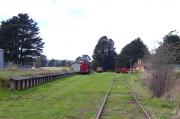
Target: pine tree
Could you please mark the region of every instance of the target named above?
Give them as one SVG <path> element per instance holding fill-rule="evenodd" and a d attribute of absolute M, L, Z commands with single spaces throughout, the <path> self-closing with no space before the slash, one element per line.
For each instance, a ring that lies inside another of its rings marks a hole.
<path fill-rule="evenodd" d="M 114 41 L 111 39 L 109 39 L 105 36 L 104 36 L 100 38 L 96 46 L 95 47 L 93 54 L 93 59 L 94 59 L 92 63 L 92 64 L 96 66 L 93 66 L 94 68 L 98 66 L 102 66 L 104 70 L 114 70 L 115 68 L 115 62 L 117 54 L 114 47 Z"/>
<path fill-rule="evenodd" d="M 19 64 L 30 64 L 36 57 L 41 55 L 43 48 L 44 43 L 42 41 L 42 37 L 41 39 L 39 35 L 38 37 L 39 32 L 39 28 L 37 27 L 37 23 L 31 18 L 29 18 L 28 14 L 18 14 L 18 16 L 14 16 L 11 18 L 5 21 L 2 21 L 0 27 L 0 48 L 5 50 L 5 61 L 8 62 L 13 62 Z"/>

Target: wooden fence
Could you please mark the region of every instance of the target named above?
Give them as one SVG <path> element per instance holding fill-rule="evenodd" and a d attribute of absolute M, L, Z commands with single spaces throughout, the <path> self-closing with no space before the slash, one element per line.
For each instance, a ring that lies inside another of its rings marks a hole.
<path fill-rule="evenodd" d="M 28 77 L 23 77 L 11 78 L 10 81 L 10 89 L 15 90 L 25 89 L 28 88 L 36 86 L 47 82 L 53 80 L 60 78 L 62 78 L 75 74 L 73 73 L 63 73 L 59 74 L 54 74 L 42 76 Z"/>

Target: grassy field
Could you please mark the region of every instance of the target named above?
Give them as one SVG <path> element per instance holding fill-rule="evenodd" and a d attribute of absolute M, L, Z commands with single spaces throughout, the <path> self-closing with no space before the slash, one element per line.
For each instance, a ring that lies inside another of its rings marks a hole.
<path fill-rule="evenodd" d="M 116 75 L 118 82 L 116 81 L 111 91 L 112 94 L 108 100 L 105 110 L 108 119 L 139 119 L 144 118 L 140 110 L 136 109 L 137 108 L 132 99 L 125 85 L 127 82 L 132 86 L 141 102 L 149 112 L 154 119 L 168 119 L 174 114 L 175 110 L 175 106 L 171 103 L 167 101 L 159 99 L 152 98 L 147 88 L 140 83 L 138 79 L 138 75 L 134 74 L 133 75 L 129 74 L 102 73 L 101 73 L 94 73 L 90 75 L 78 75 L 50 82 L 36 87 L 19 91 L 10 91 L 6 88 L 0 88 L 0 119 L 94 119 L 99 109 L 105 95 L 112 81 Z M 121 113 L 117 115 L 115 111 L 121 111 Z"/>
<path fill-rule="evenodd" d="M 90 118 L 94 119 L 97 111 L 108 88 L 110 83 L 115 76 L 111 73 L 106 73 L 104 74 L 79 75 L 71 77 L 66 78 L 61 80 L 57 80 L 37 87 L 25 90 L 19 91 L 11 92 L 6 89 L 0 89 L 0 119 L 28 119 L 62 119 L 81 118 L 83 119 Z"/>

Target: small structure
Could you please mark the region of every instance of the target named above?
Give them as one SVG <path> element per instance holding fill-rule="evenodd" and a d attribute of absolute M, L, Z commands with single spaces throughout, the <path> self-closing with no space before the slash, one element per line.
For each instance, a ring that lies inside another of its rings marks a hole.
<path fill-rule="evenodd" d="M 89 75 L 90 71 L 90 63 L 84 62 L 80 62 L 80 73 L 88 73 Z"/>
<path fill-rule="evenodd" d="M 0 49 L 0 68 L 3 68 L 4 66 L 4 50 L 2 49 Z"/>
<path fill-rule="evenodd" d="M 73 62 L 71 66 L 72 68 L 75 73 L 82 73 L 83 74 L 88 73 L 89 75 L 90 71 L 90 63 L 86 62 L 74 62 L 74 64 Z"/>
<path fill-rule="evenodd" d="M 75 73 L 81 72 L 80 71 L 80 63 L 79 62 L 75 62 L 71 64 L 71 67 Z"/>
<path fill-rule="evenodd" d="M 138 59 L 138 61 L 134 63 L 133 67 L 133 71 L 139 72 L 143 72 L 144 70 L 144 61 L 142 59 Z"/>
<path fill-rule="evenodd" d="M 116 73 L 128 73 L 129 69 L 126 67 L 120 67 L 116 69 Z"/>

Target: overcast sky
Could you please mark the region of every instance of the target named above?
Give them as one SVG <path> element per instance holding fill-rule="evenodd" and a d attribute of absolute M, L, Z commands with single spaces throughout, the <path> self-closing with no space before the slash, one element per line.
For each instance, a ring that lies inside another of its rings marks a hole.
<path fill-rule="evenodd" d="M 136 38 L 140 37 L 147 46 L 151 50 L 157 46 L 157 41 L 162 41 L 162 38 L 168 33 L 173 30 L 176 30 L 180 32 L 180 0 L 0 0 L 0 21 L 5 20 L 20 13 L 28 13 L 30 17 L 34 19 L 38 24 L 40 28 L 40 35 L 45 43 L 44 48 L 44 53 L 49 59 L 53 58 L 58 59 L 70 59 L 72 60 L 79 56 L 83 54 L 87 54 L 92 56 L 93 51 L 96 44 L 100 37 L 105 35 L 113 40 L 114 40 L 117 53 L 119 53 L 124 46 L 129 43 Z"/>

